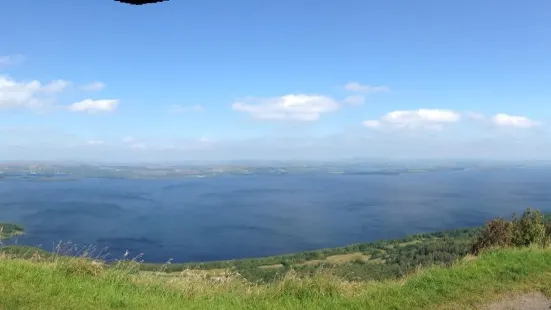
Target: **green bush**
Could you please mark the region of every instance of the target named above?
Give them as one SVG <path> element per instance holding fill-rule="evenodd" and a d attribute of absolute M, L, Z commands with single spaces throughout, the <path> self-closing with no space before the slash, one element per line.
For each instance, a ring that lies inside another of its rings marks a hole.
<path fill-rule="evenodd" d="M 502 218 L 498 218 L 487 222 L 472 247 L 471 253 L 475 254 L 479 254 L 482 250 L 494 247 L 508 247 L 513 246 L 517 247 L 534 246 L 545 246 L 548 242 L 551 232 L 551 224 L 547 224 L 543 216 L 539 210 L 534 210 L 527 208 L 519 219 L 514 214 L 512 221 L 507 221 Z"/>
<path fill-rule="evenodd" d="M 539 210 L 534 211 L 529 208 L 527 208 L 520 219 L 517 219 L 515 215 L 512 222 L 513 224 L 513 245 L 517 247 L 535 245 L 544 246 L 546 238 L 546 225 L 543 216 Z"/>
<path fill-rule="evenodd" d="M 513 238 L 514 234 L 514 226 L 512 222 L 507 221 L 502 218 L 498 218 L 487 222 L 484 227 L 482 231 L 476 240 L 472 248 L 472 253 L 476 255 L 480 253 L 482 250 L 494 247 L 507 247 L 512 245 Z"/>

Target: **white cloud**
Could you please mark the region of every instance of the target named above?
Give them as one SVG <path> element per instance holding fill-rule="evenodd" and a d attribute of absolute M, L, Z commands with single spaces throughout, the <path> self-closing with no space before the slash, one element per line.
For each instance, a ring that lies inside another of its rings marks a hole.
<path fill-rule="evenodd" d="M 466 111 L 468 112 L 463 113 L 463 115 L 470 119 L 479 121 L 481 120 L 485 120 L 486 118 L 487 117 L 483 114 L 476 112 L 470 111 Z"/>
<path fill-rule="evenodd" d="M 97 91 L 101 90 L 105 88 L 105 84 L 101 82 L 97 81 L 89 84 L 83 85 L 80 88 L 85 91 Z"/>
<path fill-rule="evenodd" d="M 335 111 L 339 109 L 339 103 L 333 99 L 325 96 L 315 95 L 293 94 L 283 96 L 274 98 L 250 98 L 238 101 L 232 104 L 232 108 L 236 111 L 242 112 L 250 114 L 253 118 L 265 120 L 281 120 L 304 121 L 314 121 L 319 119 L 322 114 Z"/>
<path fill-rule="evenodd" d="M 450 110 L 430 109 L 421 109 L 417 110 L 401 111 L 396 111 L 390 112 L 383 117 L 384 120 L 391 123 L 400 124 L 408 124 L 420 122 L 428 122 L 445 123 L 456 122 L 460 120 L 460 115 L 455 112 Z"/>
<path fill-rule="evenodd" d="M 205 150 L 214 148 L 217 144 L 217 141 L 204 136 L 192 139 L 171 139 L 166 137 L 151 139 L 141 139 L 129 136 L 122 139 L 123 143 L 123 149 L 134 151 L 146 152 L 154 155 L 157 152 L 168 152 L 172 151 L 177 152 Z"/>
<path fill-rule="evenodd" d="M 17 55 L 12 55 L 0 56 L 0 66 L 5 66 L 21 64 L 19 63 L 23 62 L 24 58 L 22 55 L 16 54 Z"/>
<path fill-rule="evenodd" d="M 446 124 L 457 123 L 462 119 L 462 116 L 472 120 L 504 127 L 529 128 L 540 126 L 541 122 L 535 121 L 523 116 L 514 116 L 501 113 L 497 114 L 490 118 L 480 113 L 468 111 L 461 114 L 451 110 L 435 109 L 421 109 L 415 110 L 396 111 L 390 112 L 384 115 L 378 120 L 370 120 L 363 122 L 364 126 L 370 128 L 390 128 L 397 129 L 401 128 L 418 129 L 426 129 L 441 130 Z"/>
<path fill-rule="evenodd" d="M 390 90 L 389 88 L 385 86 L 381 86 L 363 85 L 356 82 L 350 82 L 345 85 L 344 88 L 349 91 L 364 93 L 385 92 L 389 92 Z"/>
<path fill-rule="evenodd" d="M 514 116 L 501 113 L 495 115 L 492 119 L 494 123 L 499 126 L 511 127 L 522 128 L 530 128 L 535 127 L 541 125 L 541 123 L 530 119 L 526 117 L 522 116 Z"/>
<path fill-rule="evenodd" d="M 437 130 L 442 129 L 444 124 L 456 123 L 462 119 L 460 114 L 450 110 L 432 109 L 420 109 L 418 110 L 401 110 L 390 112 L 382 116 L 380 120 L 372 120 L 364 122 L 364 126 L 371 128 L 386 126 L 394 128 L 406 128 L 415 129 L 419 128 L 424 129 L 432 129 Z"/>
<path fill-rule="evenodd" d="M 135 150 L 143 150 L 147 148 L 147 145 L 143 143 L 136 143 L 131 145 L 131 148 Z"/>
<path fill-rule="evenodd" d="M 126 143 L 130 143 L 136 141 L 136 138 L 131 136 L 126 136 L 128 137 L 124 137 L 122 140 L 122 142 Z"/>
<path fill-rule="evenodd" d="M 196 112 L 200 112 L 204 110 L 203 106 L 201 105 L 184 106 L 182 105 L 171 105 L 169 110 L 170 110 L 171 113 L 183 113 Z"/>
<path fill-rule="evenodd" d="M 101 140 L 90 140 L 85 143 L 88 145 L 96 146 L 99 145 L 103 145 L 105 142 Z"/>
<path fill-rule="evenodd" d="M 364 121 L 363 124 L 365 127 L 372 128 L 377 128 L 381 127 L 381 122 L 377 120 L 366 120 L 368 121 Z"/>
<path fill-rule="evenodd" d="M 535 127 L 542 125 L 542 122 L 535 121 L 523 116 L 514 116 L 503 113 L 498 113 L 492 117 L 488 117 L 483 114 L 471 111 L 468 111 L 462 114 L 472 120 L 486 124 L 491 124 L 502 127 L 526 128 L 530 128 Z"/>
<path fill-rule="evenodd" d="M 39 81 L 35 80 L 29 81 L 17 81 L 7 76 L 0 76 L 0 108 L 40 108 L 45 106 L 51 102 L 51 96 L 56 93 L 60 92 L 68 86 L 69 82 L 61 80 L 56 80 L 44 85 Z"/>
<path fill-rule="evenodd" d="M 141 140 L 137 138 L 132 136 L 127 136 L 122 139 L 122 142 L 126 144 L 126 147 L 128 147 L 133 150 L 144 150 L 148 148 L 146 144 L 140 141 Z"/>
<path fill-rule="evenodd" d="M 53 93 L 61 92 L 62 91 L 70 85 L 70 82 L 63 80 L 55 80 L 44 86 L 43 89 L 44 92 Z"/>
<path fill-rule="evenodd" d="M 85 99 L 85 100 L 71 104 L 68 109 L 73 112 L 111 112 L 116 110 L 119 104 L 119 100 L 114 99 L 96 100 L 89 99 Z"/>
<path fill-rule="evenodd" d="M 365 97 L 361 95 L 352 95 L 354 96 L 349 96 L 344 99 L 344 102 L 348 104 L 355 105 L 361 105 L 365 103 Z"/>

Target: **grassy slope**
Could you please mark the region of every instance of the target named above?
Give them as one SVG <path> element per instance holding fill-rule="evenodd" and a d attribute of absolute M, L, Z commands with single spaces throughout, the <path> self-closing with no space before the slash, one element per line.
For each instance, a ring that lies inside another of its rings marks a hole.
<path fill-rule="evenodd" d="M 551 294 L 551 250 L 525 249 L 508 249 L 488 252 L 473 260 L 462 260 L 450 268 L 432 267 L 398 281 L 372 282 L 344 282 L 328 276 L 322 272 L 312 278 L 299 280 L 291 277 L 270 284 L 254 285 L 235 278 L 227 282 L 215 283 L 205 278 L 184 277 L 167 279 L 157 276 L 130 275 L 120 270 L 95 267 L 82 260 L 67 258 L 42 262 L 17 259 L 0 259 L 0 309 L 112 309 L 121 308 L 144 309 L 338 309 L 400 309 L 469 308 L 504 294 L 539 290 Z"/>

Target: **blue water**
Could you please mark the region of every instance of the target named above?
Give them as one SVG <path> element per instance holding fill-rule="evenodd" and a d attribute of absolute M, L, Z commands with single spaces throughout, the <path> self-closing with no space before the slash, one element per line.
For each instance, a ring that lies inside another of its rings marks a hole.
<path fill-rule="evenodd" d="M 71 241 L 79 246 L 94 245 L 99 249 L 107 247 L 111 257 L 118 257 L 128 249 L 132 255 L 144 253 L 143 260 L 162 263 L 172 258 L 175 262 L 212 260 L 264 256 L 400 237 L 408 234 L 479 225 L 493 216 L 508 216 L 529 206 L 551 212 L 551 168 L 526 168 L 480 171 L 442 172 L 388 176 L 305 175 L 216 177 L 173 180 L 126 180 L 86 179 L 75 181 L 34 181 L 0 180 L 0 221 L 22 223 L 28 233 L 16 240 L 19 244 L 38 245 L 50 251 L 60 241 Z"/>

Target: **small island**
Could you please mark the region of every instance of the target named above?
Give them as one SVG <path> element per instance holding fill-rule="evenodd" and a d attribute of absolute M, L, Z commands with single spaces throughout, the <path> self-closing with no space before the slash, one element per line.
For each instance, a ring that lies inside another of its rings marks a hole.
<path fill-rule="evenodd" d="M 24 233 L 24 227 L 18 224 L 6 223 L 0 223 L 0 240 L 4 239 L 8 239 L 13 237 L 17 235 L 23 235 Z"/>

